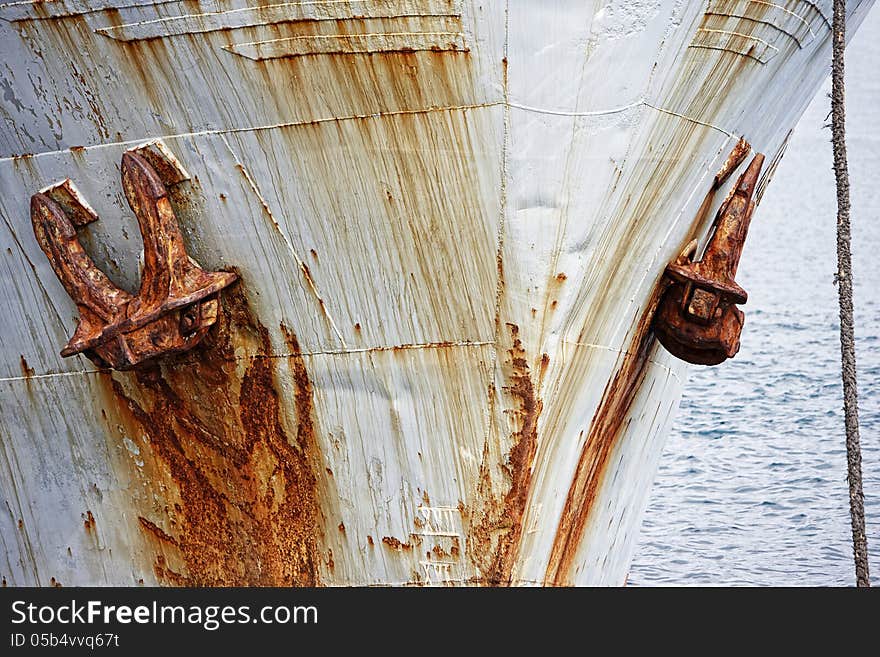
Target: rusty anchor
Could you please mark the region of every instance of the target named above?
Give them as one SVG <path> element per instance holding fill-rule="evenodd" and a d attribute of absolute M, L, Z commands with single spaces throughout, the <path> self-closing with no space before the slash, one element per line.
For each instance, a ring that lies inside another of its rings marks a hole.
<path fill-rule="evenodd" d="M 33 195 L 29 204 L 35 236 L 57 276 L 79 310 L 79 323 L 73 336 L 60 353 L 66 357 L 82 353 L 100 367 L 109 367 L 121 370 L 130 369 L 161 355 L 184 352 L 198 344 L 217 320 L 219 311 L 218 293 L 238 279 L 235 273 L 205 271 L 187 254 L 177 220 L 168 198 L 166 187 L 146 153 L 127 151 L 122 156 L 122 182 L 126 199 L 137 218 L 144 245 L 144 262 L 139 292 L 135 297 L 112 283 L 84 250 L 75 229 L 98 219 L 69 180 Z"/>
<path fill-rule="evenodd" d="M 714 365 L 734 356 L 739 350 L 744 314 L 735 304 L 745 304 L 749 295 L 734 279 L 755 205 L 752 198 L 765 157 L 757 153 L 719 209 L 714 222 L 714 231 L 701 260 L 694 261 L 698 241 L 692 241 L 678 257 L 666 267 L 665 274 L 668 286 L 661 299 L 653 321 L 655 334 L 663 346 L 676 357 L 694 364 Z M 744 159 L 748 151 L 748 145 L 741 141 L 716 179 L 707 201 L 711 201 L 711 195 Z"/>

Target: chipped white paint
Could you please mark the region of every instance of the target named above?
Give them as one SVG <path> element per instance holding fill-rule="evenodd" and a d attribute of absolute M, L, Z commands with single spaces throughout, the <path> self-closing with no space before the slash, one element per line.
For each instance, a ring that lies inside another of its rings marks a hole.
<path fill-rule="evenodd" d="M 39 192 L 48 195 L 57 203 L 64 207 L 71 217 L 75 226 L 82 226 L 97 220 L 97 214 L 70 179 L 69 178 L 49 185 L 39 190 Z"/>
<path fill-rule="evenodd" d="M 155 168 L 161 168 L 165 184 L 174 185 L 190 180 L 191 176 L 174 154 L 166 145 L 162 139 L 155 139 L 136 146 L 129 150 L 142 156 Z"/>
<path fill-rule="evenodd" d="M 246 0 L 127 2 L 60 0 L 0 4 L 0 218 L 0 304 L 5 310 L 0 380 L 0 575 L 11 585 L 165 583 L 167 569 L 187 575 L 175 536 L 182 530 L 176 490 L 148 436 L 126 430 L 105 374 L 80 357 L 64 360 L 57 354 L 75 325 L 75 310 L 32 236 L 28 197 L 54 180 L 70 179 L 103 219 L 81 230 L 85 246 L 113 279 L 134 290 L 140 239 L 118 183 L 122 151 L 158 139 L 186 173 L 177 210 L 190 254 L 210 269 L 238 267 L 252 312 L 268 332 L 270 354 L 237 344 L 231 370 L 270 358 L 285 422 L 297 424 L 296 358 L 301 358 L 310 383 L 318 454 L 318 578 L 327 585 L 492 583 L 500 571 L 515 584 L 623 584 L 667 429 L 674 416 L 685 367 L 655 345 L 602 472 L 583 536 L 573 537 L 571 569 L 548 581 L 548 563 L 566 497 L 602 394 L 632 348 L 637 323 L 666 264 L 701 226 L 690 226 L 711 178 L 741 135 L 763 154 L 776 153 L 823 78 L 829 58 L 828 2 L 525 0 L 492 3 L 399 0 L 257 4 Z M 339 25 L 321 18 L 342 18 L 369 53 L 328 54 L 289 45 L 335 41 Z M 534 455 L 523 471 L 513 449 L 535 418 Z M 278 57 L 235 57 L 226 52 L 244 44 L 271 44 Z M 457 51 L 423 40 L 422 32 L 453 32 Z M 872 3 L 851 1 L 852 33 Z M 162 567 L 146 525 L 165 538 Z M 498 560 L 499 547 L 520 528 L 513 551 Z M 759 64 L 742 42 L 768 46 Z M 294 354 L 279 327 L 296 333 L 300 350 Z M 506 496 L 523 472 L 527 487 L 521 496 Z M 360 3 L 372 22 L 355 28 Z M 121 386 L 137 386 L 131 375 L 115 375 Z"/>

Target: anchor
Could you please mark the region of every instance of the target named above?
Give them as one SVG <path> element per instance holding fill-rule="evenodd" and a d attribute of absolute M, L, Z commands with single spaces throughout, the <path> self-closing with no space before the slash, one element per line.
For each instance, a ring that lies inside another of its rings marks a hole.
<path fill-rule="evenodd" d="M 665 274 L 668 287 L 663 294 L 653 321 L 654 332 L 661 344 L 673 355 L 692 364 L 717 365 L 739 352 L 744 313 L 735 305 L 747 303 L 748 294 L 734 279 L 755 204 L 752 198 L 765 157 L 757 153 L 719 209 L 714 222 L 714 231 L 701 260 L 695 261 L 697 241 L 693 240 L 676 259 L 666 267 Z M 717 177 L 711 194 L 744 158 L 746 151 L 740 146 L 732 155 L 735 165 L 726 164 L 722 178 Z"/>
<path fill-rule="evenodd" d="M 79 311 L 79 322 L 74 334 L 60 353 L 65 357 L 82 353 L 100 367 L 127 370 L 162 355 L 186 352 L 202 340 L 219 315 L 219 292 L 237 280 L 235 273 L 205 271 L 187 254 L 177 220 L 168 198 L 166 187 L 152 163 L 179 165 L 162 143 L 125 152 L 122 157 L 122 184 L 127 201 L 137 218 L 144 245 L 144 261 L 139 293 L 134 296 L 113 284 L 82 247 L 75 229 L 99 219 L 68 179 L 33 195 L 30 204 L 31 218 L 36 238 L 57 276 Z M 187 178 L 171 179 L 169 184 Z"/>

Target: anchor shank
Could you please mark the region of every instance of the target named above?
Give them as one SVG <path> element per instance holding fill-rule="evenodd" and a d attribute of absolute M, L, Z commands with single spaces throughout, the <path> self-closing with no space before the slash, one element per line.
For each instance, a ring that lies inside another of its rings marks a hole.
<path fill-rule="evenodd" d="M 751 200 L 764 159 L 763 155 L 757 155 L 740 178 L 733 194 L 724 207 L 717 220 L 714 233 L 702 259 L 698 264 L 699 272 L 706 277 L 733 283 L 744 245 L 753 210 L 753 204 Z"/>
<path fill-rule="evenodd" d="M 142 312 L 159 307 L 175 292 L 181 288 L 180 281 L 191 267 L 178 224 L 167 196 L 167 190 L 156 172 L 142 156 L 127 151 L 122 158 L 122 178 L 125 195 L 138 221 L 144 245 L 144 265 L 136 309 Z"/>

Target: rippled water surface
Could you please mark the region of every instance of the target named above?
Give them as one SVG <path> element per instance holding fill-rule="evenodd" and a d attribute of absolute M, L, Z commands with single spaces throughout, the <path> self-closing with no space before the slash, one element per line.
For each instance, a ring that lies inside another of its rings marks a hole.
<path fill-rule="evenodd" d="M 630 584 L 723 585 L 848 585 L 854 581 L 847 492 L 836 290 L 832 282 L 836 266 L 836 205 L 829 130 L 822 128 L 829 106 L 830 80 L 805 114 L 753 221 L 737 279 L 750 293 L 741 351 L 735 360 L 717 368 L 692 368 L 679 416 L 662 458 L 629 580 Z M 874 8 L 847 50 L 847 129 L 852 192 L 857 351 L 864 477 L 872 583 L 880 586 L 880 73 L 880 8 Z"/>

